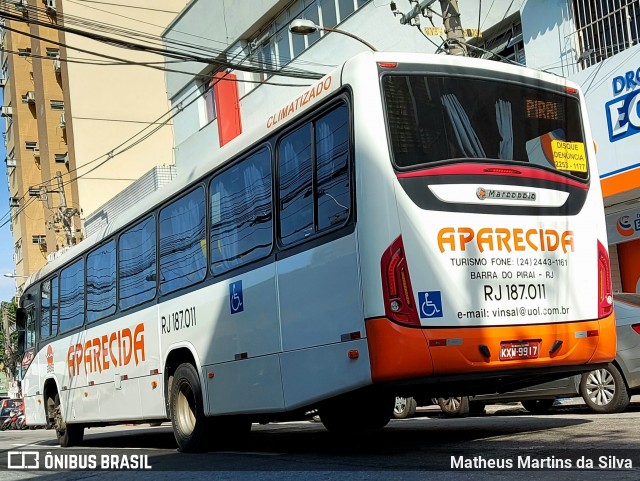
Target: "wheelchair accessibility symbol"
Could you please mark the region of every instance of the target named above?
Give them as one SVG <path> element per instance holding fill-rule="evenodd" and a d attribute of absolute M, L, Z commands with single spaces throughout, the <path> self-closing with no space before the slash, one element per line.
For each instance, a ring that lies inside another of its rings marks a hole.
<path fill-rule="evenodd" d="M 229 292 L 230 310 L 231 314 L 235 314 L 244 310 L 243 304 L 242 281 L 240 280 L 229 285 Z"/>
<path fill-rule="evenodd" d="M 428 292 L 418 292 L 418 296 L 420 312 L 420 318 L 430 318 L 443 317 L 441 295 L 441 291 L 430 291 Z"/>

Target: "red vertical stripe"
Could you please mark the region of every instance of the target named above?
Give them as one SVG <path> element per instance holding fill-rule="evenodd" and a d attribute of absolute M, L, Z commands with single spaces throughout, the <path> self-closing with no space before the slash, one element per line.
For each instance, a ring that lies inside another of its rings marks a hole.
<path fill-rule="evenodd" d="M 216 72 L 212 81 L 214 93 L 214 99 L 217 113 L 219 137 L 220 146 L 224 145 L 239 135 L 242 131 L 240 109 L 236 75 L 222 72 Z"/>

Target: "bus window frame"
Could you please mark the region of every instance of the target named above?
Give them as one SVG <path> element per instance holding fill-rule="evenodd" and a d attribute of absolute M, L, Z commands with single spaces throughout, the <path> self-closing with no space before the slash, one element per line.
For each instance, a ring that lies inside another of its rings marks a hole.
<path fill-rule="evenodd" d="M 339 232 L 356 222 L 355 169 L 354 113 L 351 98 L 351 90 L 347 88 L 339 91 L 336 96 L 330 99 L 321 106 L 298 119 L 274 136 L 274 155 L 273 159 L 274 165 L 274 226 L 279 258 L 283 258 L 312 248 L 326 242 L 325 236 L 329 236 L 331 241 L 332 235 Z M 317 177 L 315 121 L 342 105 L 347 108 L 348 122 L 348 156 L 347 163 L 349 183 L 349 214 L 343 222 L 329 228 L 318 230 L 317 225 Z M 307 237 L 291 243 L 283 243 L 280 234 L 281 213 L 280 208 L 280 162 L 279 155 L 282 139 L 307 123 L 313 124 L 311 129 L 313 209 L 313 233 Z"/>
<path fill-rule="evenodd" d="M 380 100 L 384 118 L 384 122 L 389 159 L 395 172 L 409 172 L 417 170 L 424 170 L 451 164 L 459 163 L 460 159 L 443 159 L 436 161 L 404 167 L 397 165 L 391 142 L 391 134 L 384 92 L 383 79 L 388 76 L 433 76 L 475 80 L 490 80 L 515 86 L 541 90 L 546 92 L 568 97 L 578 102 L 580 118 L 578 122 L 586 146 L 587 138 L 585 128 L 585 120 L 581 95 L 567 93 L 561 85 L 551 83 L 544 80 L 535 80 L 531 78 L 505 72 L 495 71 L 489 71 L 483 68 L 473 69 L 466 67 L 431 64 L 427 66 L 423 64 L 406 64 L 399 68 L 391 71 L 378 68 L 378 78 L 380 93 Z M 508 161 L 514 166 L 529 166 L 537 168 L 569 178 L 590 187 L 592 176 L 590 167 L 586 179 L 572 175 L 567 171 L 558 170 L 521 161 Z M 498 165 L 505 165 L 504 161 L 497 159 L 483 159 L 483 163 L 494 163 Z M 591 156 L 587 154 L 587 163 L 592 164 Z"/>
<path fill-rule="evenodd" d="M 255 264 L 271 257 L 277 247 L 277 243 L 275 205 L 275 186 L 276 182 L 275 175 L 275 154 L 272 143 L 267 140 L 262 140 L 261 142 L 228 163 L 224 164 L 206 177 L 207 215 L 207 250 L 208 274 L 206 279 L 209 278 L 216 282 L 237 275 L 238 272 L 244 272 L 248 271 L 247 267 Z M 271 247 L 266 255 L 217 274 L 213 273 L 213 268 L 210 248 L 212 228 L 211 209 L 211 186 L 214 180 L 217 177 L 262 151 L 264 150 L 268 153 L 271 166 L 271 180 L 270 184 L 271 194 L 270 200 L 271 206 L 272 223 L 271 228 Z"/>
<path fill-rule="evenodd" d="M 207 237 L 209 231 L 208 216 L 209 201 L 207 184 L 202 179 L 189 185 L 188 188 L 177 196 L 159 205 L 155 210 L 157 220 L 156 225 L 156 259 L 157 263 L 156 270 L 156 295 L 154 299 L 165 299 L 169 296 L 172 296 L 185 290 L 191 289 L 205 282 L 209 276 L 209 270 L 208 266 L 209 260 L 209 250 L 208 246 L 209 240 Z M 205 222 L 205 235 L 206 245 L 205 260 L 206 264 L 203 278 L 191 284 L 163 293 L 160 288 L 161 284 L 160 280 L 161 272 L 161 251 L 160 253 L 162 239 L 160 233 L 160 215 L 162 211 L 168 208 L 188 195 L 199 189 L 203 189 L 204 196 Z M 150 300 L 140 304 L 154 301 Z"/>
<path fill-rule="evenodd" d="M 102 242 L 84 253 L 85 261 L 85 323 L 93 325 L 105 319 L 116 315 L 118 311 L 118 265 L 118 247 L 117 236 L 110 236 L 102 241 Z M 116 265 L 115 266 L 116 281 L 115 288 L 115 296 L 116 308 L 114 312 L 110 314 L 104 315 L 93 320 L 89 320 L 88 315 L 88 306 L 89 302 L 88 295 L 88 260 L 90 256 L 100 249 L 103 248 L 112 241 L 114 242 L 115 248 Z"/>
<path fill-rule="evenodd" d="M 150 305 L 158 299 L 159 289 L 159 242 L 158 213 L 160 208 L 166 205 L 164 202 L 162 204 L 154 206 L 154 208 L 146 212 L 117 233 L 117 237 L 116 258 L 117 263 L 116 270 L 117 301 L 116 312 L 113 316 L 117 316 L 118 314 L 127 312 L 131 313 L 133 309 L 139 310 L 148 304 Z M 155 230 L 155 248 L 156 252 L 155 259 L 155 289 L 154 296 L 143 301 L 123 308 L 120 304 L 121 299 L 120 292 L 121 283 L 120 268 L 120 242 L 123 235 L 151 218 L 154 220 Z"/>

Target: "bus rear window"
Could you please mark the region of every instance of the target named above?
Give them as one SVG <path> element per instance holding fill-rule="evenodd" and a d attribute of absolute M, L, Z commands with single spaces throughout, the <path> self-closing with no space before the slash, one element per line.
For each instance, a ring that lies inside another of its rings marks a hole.
<path fill-rule="evenodd" d="M 578 100 L 569 96 L 523 85 L 499 81 L 431 75 L 385 75 L 382 81 L 390 141 L 394 164 L 401 169 L 427 165 L 439 161 L 475 159 L 524 162 L 556 170 L 584 180 L 588 179 L 588 167 Z"/>

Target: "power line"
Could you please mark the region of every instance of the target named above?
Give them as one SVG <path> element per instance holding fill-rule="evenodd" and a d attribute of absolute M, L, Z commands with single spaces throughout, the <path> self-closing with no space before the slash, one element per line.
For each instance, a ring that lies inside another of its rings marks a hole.
<path fill-rule="evenodd" d="M 225 68 L 252 73 L 276 73 L 282 76 L 317 80 L 323 77 L 324 74 L 296 68 L 284 67 L 277 70 L 252 66 L 212 57 L 204 57 L 191 53 L 150 46 L 84 31 L 75 28 L 48 23 L 38 20 L 34 20 L 13 14 L 6 11 L 0 10 L 0 16 L 12 20 L 23 23 L 32 24 L 80 36 L 116 47 L 142 52 L 165 56 L 170 58 L 186 60 L 209 65 L 214 65 L 220 68 Z M 112 60 L 119 60 L 135 66 L 135 62 L 65 44 L 5 26 L 7 30 L 33 38 L 89 54 Z M 153 69 L 154 65 L 145 65 Z"/>

